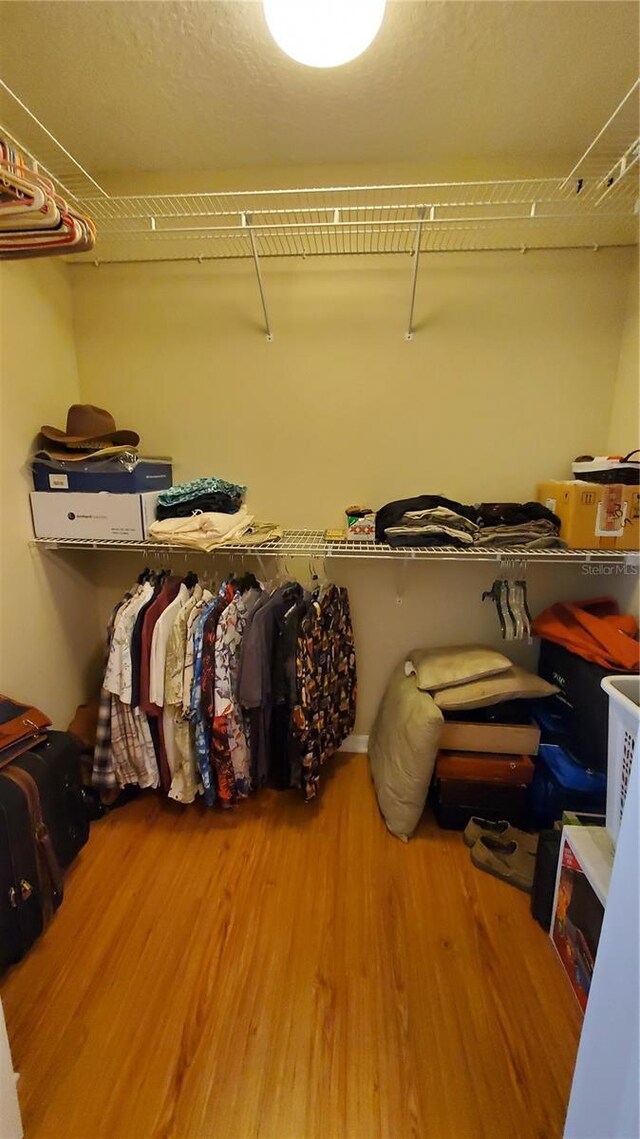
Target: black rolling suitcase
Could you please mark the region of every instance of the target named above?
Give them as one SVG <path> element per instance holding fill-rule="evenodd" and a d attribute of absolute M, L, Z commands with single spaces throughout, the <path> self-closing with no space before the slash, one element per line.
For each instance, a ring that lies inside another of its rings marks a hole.
<path fill-rule="evenodd" d="M 82 796 L 78 745 L 67 733 L 51 732 L 46 742 L 13 760 L 0 770 L 0 969 L 19 961 L 44 929 L 63 898 L 62 868 L 71 862 L 88 838 L 89 824 Z"/>
<path fill-rule="evenodd" d="M 34 838 L 28 803 L 21 789 L 10 779 L 0 777 L 0 969 L 20 960 L 44 929 L 44 915 Z"/>
<path fill-rule="evenodd" d="M 18 767 L 28 772 L 36 782 L 39 791 L 43 818 L 49 831 L 56 856 L 61 867 L 66 868 L 73 860 L 89 838 L 89 819 L 83 797 L 79 745 L 69 733 L 50 731 L 45 743 L 15 759 L 11 765 L 12 769 Z"/>
<path fill-rule="evenodd" d="M 29 773 L 8 765 L 0 773 L 0 879 L 2 886 L 0 901 L 0 965 L 5 966 L 21 959 L 50 920 L 63 898 L 62 874 L 42 813 L 37 785 Z"/>

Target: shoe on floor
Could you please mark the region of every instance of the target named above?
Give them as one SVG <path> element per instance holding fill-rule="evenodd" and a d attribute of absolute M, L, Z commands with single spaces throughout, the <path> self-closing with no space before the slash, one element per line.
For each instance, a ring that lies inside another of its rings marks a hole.
<path fill-rule="evenodd" d="M 532 888 L 535 868 L 535 852 L 526 850 L 516 840 L 506 840 L 483 834 L 471 849 L 471 860 L 478 868 L 498 877 L 524 891 L 530 893 Z"/>
<path fill-rule="evenodd" d="M 504 841 L 514 840 L 522 847 L 528 851 L 535 854 L 538 844 L 538 836 L 530 834 L 514 827 L 506 820 L 495 822 L 480 817 L 472 816 L 464 831 L 463 837 L 466 845 L 472 847 L 484 835 L 500 838 Z"/>

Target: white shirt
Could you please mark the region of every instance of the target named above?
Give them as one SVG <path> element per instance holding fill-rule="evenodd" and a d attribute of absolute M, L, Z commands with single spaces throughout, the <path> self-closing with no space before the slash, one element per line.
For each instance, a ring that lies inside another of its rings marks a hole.
<path fill-rule="evenodd" d="M 153 586 L 148 582 L 144 582 L 128 602 L 123 605 L 116 616 L 111 646 L 103 683 L 104 688 L 127 703 L 131 702 L 132 664 L 131 655 L 131 637 L 137 616 L 141 608 L 153 595 Z"/>
<path fill-rule="evenodd" d="M 161 708 L 164 703 L 164 680 L 167 642 L 172 627 L 178 612 L 187 602 L 190 596 L 188 588 L 182 582 L 176 597 L 164 611 L 156 623 L 154 628 L 151 646 L 149 682 L 149 701 Z"/>

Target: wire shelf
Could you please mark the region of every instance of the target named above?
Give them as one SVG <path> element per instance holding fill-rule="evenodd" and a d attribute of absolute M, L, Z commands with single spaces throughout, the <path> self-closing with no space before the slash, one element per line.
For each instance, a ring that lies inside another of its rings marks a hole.
<path fill-rule="evenodd" d="M 0 79 L 0 129 L 20 148 L 27 151 L 53 179 L 63 195 L 73 197 L 78 207 L 98 224 L 96 251 L 73 259 L 103 263 L 356 254 L 404 253 L 600 247 L 636 244 L 638 237 L 638 164 L 639 158 L 638 79 L 567 176 L 552 178 L 386 185 L 318 187 L 269 190 L 133 195 L 110 195 L 15 94 Z"/>
<path fill-rule="evenodd" d="M 594 201 L 596 206 L 608 202 L 624 200 L 632 205 L 637 204 L 638 192 L 637 164 L 640 158 L 640 142 L 638 126 L 640 79 L 638 79 L 610 117 L 574 167 L 563 185 L 563 189 L 579 188 L 580 195 L 584 194 L 586 199 Z"/>
<path fill-rule="evenodd" d="M 177 554 L 189 557 L 209 557 L 241 554 L 245 557 L 264 557 L 344 560 L 343 559 L 486 562 L 508 564 L 583 564 L 638 565 L 639 553 L 614 550 L 566 550 L 560 549 L 528 550 L 515 546 L 459 548 L 451 546 L 429 547 L 393 547 L 381 543 L 366 541 L 328 541 L 321 530 L 294 529 L 285 531 L 282 539 L 253 544 L 232 543 L 218 546 L 208 554 L 184 546 L 142 541 L 46 538 L 33 539 L 33 546 L 50 551 L 130 552 L 163 557 Z"/>

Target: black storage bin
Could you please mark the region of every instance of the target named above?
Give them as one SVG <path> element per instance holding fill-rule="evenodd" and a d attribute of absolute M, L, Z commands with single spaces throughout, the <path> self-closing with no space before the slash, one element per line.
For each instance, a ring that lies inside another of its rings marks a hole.
<path fill-rule="evenodd" d="M 562 834 L 561 830 L 552 829 L 540 832 L 536 856 L 535 870 L 531 896 L 531 914 L 548 933 L 551 925 L 557 868 Z"/>
<path fill-rule="evenodd" d="M 464 830 L 471 817 L 477 816 L 494 821 L 508 820 L 513 826 L 522 826 L 525 820 L 528 787 L 519 785 L 514 786 L 502 785 L 492 782 L 440 780 L 435 786 L 432 802 L 434 813 L 439 826 L 444 829 Z"/>
<path fill-rule="evenodd" d="M 560 691 L 554 701 L 561 710 L 568 743 L 573 756 L 583 766 L 592 770 L 606 773 L 608 746 L 608 697 L 601 687 L 602 677 L 619 674 L 619 670 L 607 669 L 589 661 L 550 641 L 541 640 L 538 671 L 540 676 L 559 687 Z"/>

